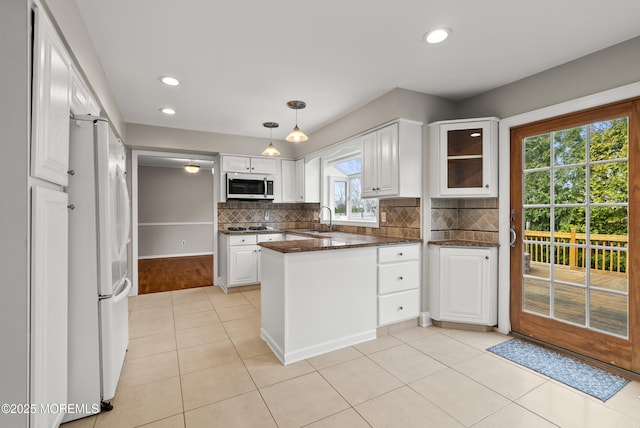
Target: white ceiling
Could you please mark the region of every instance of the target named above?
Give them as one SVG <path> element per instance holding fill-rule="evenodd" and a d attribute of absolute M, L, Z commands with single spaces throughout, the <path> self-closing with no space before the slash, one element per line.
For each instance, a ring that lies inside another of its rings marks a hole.
<path fill-rule="evenodd" d="M 294 125 L 295 113 L 285 105 L 288 100 L 304 100 L 308 108 L 299 111 L 298 124 L 309 134 L 398 86 L 459 101 L 640 35 L 640 0 L 616 0 L 586 2 L 582 0 L 548 0 L 526 1 L 502 0 L 465 1 L 409 0 L 382 1 L 360 0 L 177 0 L 76 0 L 125 122 L 261 137 L 270 136 L 262 123 L 270 120 L 281 124 L 274 132 L 274 139 L 284 138 Z M 421 40 L 427 30 L 441 26 L 452 28 L 453 34 L 443 45 L 431 46 Z M 160 75 L 176 75 L 183 83 L 178 87 L 166 87 L 157 80 Z M 177 109 L 177 115 L 168 118 L 157 110 L 165 105 Z"/>

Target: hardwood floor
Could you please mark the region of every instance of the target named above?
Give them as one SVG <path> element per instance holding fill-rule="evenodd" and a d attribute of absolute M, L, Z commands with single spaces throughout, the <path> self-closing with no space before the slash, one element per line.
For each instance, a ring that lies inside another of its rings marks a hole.
<path fill-rule="evenodd" d="M 200 287 L 213 285 L 213 255 L 207 255 L 205 256 L 175 257 L 169 258 L 147 259 L 142 259 L 138 261 L 138 278 L 139 294 L 143 294 Z"/>

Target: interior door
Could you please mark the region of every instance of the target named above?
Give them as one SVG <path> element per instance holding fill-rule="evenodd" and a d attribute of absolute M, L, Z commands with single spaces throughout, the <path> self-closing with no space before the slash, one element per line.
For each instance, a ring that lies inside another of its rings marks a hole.
<path fill-rule="evenodd" d="M 511 263 L 511 322 L 513 331 L 640 374 L 640 285 L 639 281 L 640 255 L 633 244 L 640 238 L 638 221 L 640 193 L 640 101 L 635 99 L 511 129 L 511 230 L 512 234 Z"/>

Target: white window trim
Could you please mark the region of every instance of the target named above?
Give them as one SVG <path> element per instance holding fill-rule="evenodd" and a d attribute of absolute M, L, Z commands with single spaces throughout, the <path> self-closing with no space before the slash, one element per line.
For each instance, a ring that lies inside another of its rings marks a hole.
<path fill-rule="evenodd" d="M 349 207 L 350 191 L 349 179 L 354 176 L 327 176 L 328 186 L 328 205 L 332 212 L 332 221 L 333 225 L 338 225 L 362 227 L 379 228 L 379 200 L 377 204 L 376 214 L 374 219 L 367 221 L 348 219 L 339 219 L 333 214 L 335 205 L 333 187 L 335 181 L 347 181 L 347 207 Z M 321 218 L 320 220 L 321 224 L 329 224 L 329 217 L 325 210 L 321 210 Z"/>

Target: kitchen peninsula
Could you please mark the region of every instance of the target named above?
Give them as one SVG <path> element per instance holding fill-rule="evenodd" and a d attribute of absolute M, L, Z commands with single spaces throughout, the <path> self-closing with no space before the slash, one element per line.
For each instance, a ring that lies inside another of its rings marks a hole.
<path fill-rule="evenodd" d="M 419 265 L 420 241 L 415 239 L 384 237 L 336 232 L 309 235 L 307 240 L 261 242 L 261 336 L 284 365 L 375 338 L 378 326 L 417 317 L 419 310 Z"/>

